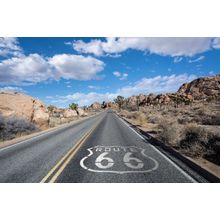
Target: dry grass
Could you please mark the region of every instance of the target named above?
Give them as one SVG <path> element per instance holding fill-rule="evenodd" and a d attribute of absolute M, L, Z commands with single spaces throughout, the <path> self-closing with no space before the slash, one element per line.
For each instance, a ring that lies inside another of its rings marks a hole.
<path fill-rule="evenodd" d="M 180 106 L 178 109 L 172 106 L 148 107 L 141 107 L 139 112 L 135 112 L 121 111 L 122 116 L 134 121 L 136 125 L 140 125 L 142 127 L 150 128 L 150 125 L 156 125 L 152 128 L 154 129 L 155 137 L 159 139 L 164 143 L 173 147 L 180 151 L 184 154 L 191 157 L 196 158 L 209 158 L 209 160 L 215 159 L 216 164 L 220 163 L 220 134 L 219 130 L 220 120 L 220 103 L 214 102 L 208 103 L 194 103 L 191 105 Z"/>
<path fill-rule="evenodd" d="M 159 131 L 157 136 L 160 140 L 166 144 L 171 146 L 179 150 L 186 155 L 194 158 L 212 156 L 216 157 L 220 156 L 220 147 L 219 143 L 217 143 L 220 139 L 220 134 L 216 133 L 214 134 L 203 127 L 195 123 L 191 123 L 184 125 L 179 124 L 176 120 L 166 120 L 161 121 L 158 125 Z"/>
<path fill-rule="evenodd" d="M 3 117 L 0 113 L 0 141 L 10 140 L 16 137 L 20 137 L 24 135 L 30 134 L 39 130 L 34 124 L 24 119 L 22 119 L 14 117 Z"/>
<path fill-rule="evenodd" d="M 177 121 L 173 120 L 163 119 L 158 123 L 158 126 L 159 132 L 158 132 L 160 140 L 161 140 L 166 144 L 168 144 L 177 147 L 179 146 L 182 134 L 181 126 L 179 125 Z"/>
<path fill-rule="evenodd" d="M 146 126 L 147 124 L 147 119 L 146 115 L 142 112 L 136 112 L 138 111 L 133 112 L 129 112 L 124 110 L 120 112 L 120 114 L 121 116 L 134 121 L 136 125 L 142 126 Z"/>

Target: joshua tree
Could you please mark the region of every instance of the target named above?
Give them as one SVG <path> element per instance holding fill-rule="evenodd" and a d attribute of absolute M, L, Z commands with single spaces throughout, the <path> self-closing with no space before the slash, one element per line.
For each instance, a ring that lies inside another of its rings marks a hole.
<path fill-rule="evenodd" d="M 78 106 L 78 104 L 74 103 L 70 104 L 69 107 L 73 110 L 77 110 Z"/>
<path fill-rule="evenodd" d="M 124 100 L 125 100 L 123 96 L 117 96 L 116 100 L 115 98 L 114 101 L 114 102 L 118 104 L 119 108 L 120 110 L 122 106 L 124 102 Z"/>

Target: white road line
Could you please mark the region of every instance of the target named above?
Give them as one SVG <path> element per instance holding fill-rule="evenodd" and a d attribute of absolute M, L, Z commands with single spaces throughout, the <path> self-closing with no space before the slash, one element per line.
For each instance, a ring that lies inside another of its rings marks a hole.
<path fill-rule="evenodd" d="M 197 181 L 188 174 L 181 168 L 169 158 L 155 147 L 149 143 L 149 146 L 153 149 L 158 153 L 165 159 L 170 163 L 180 172 L 186 177 L 193 182 L 196 183 Z M 145 138 L 138 133 L 126 122 L 117 115 L 118 118 L 127 126 L 136 134 L 142 139 L 145 140 Z"/>
<path fill-rule="evenodd" d="M 135 133 L 137 134 L 135 135 L 138 135 L 141 139 L 145 140 L 146 139 L 142 136 L 136 131 L 126 122 L 117 115 L 118 118 L 125 124 Z"/>

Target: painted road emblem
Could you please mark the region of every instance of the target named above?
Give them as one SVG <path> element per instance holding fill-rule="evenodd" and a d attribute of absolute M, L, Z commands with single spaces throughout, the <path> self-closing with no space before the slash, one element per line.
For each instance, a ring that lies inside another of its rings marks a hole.
<path fill-rule="evenodd" d="M 110 173 L 124 174 L 127 173 L 144 173 L 151 172 L 157 169 L 159 165 L 157 161 L 151 157 L 146 154 L 146 149 L 140 148 L 133 146 L 97 146 L 86 149 L 90 152 L 88 155 L 81 159 L 80 163 L 81 167 L 91 172 Z"/>

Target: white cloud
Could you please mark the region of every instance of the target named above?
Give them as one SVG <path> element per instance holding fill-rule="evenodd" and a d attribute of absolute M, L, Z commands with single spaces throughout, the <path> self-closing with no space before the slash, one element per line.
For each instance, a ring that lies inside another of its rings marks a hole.
<path fill-rule="evenodd" d="M 121 75 L 121 73 L 117 71 L 116 71 L 112 73 L 114 74 L 113 75 L 117 77 L 120 77 Z"/>
<path fill-rule="evenodd" d="M 4 92 L 8 91 L 19 92 L 25 93 L 26 91 L 19 87 L 15 87 L 8 86 L 0 88 L 0 92 Z"/>
<path fill-rule="evenodd" d="M 124 80 L 127 79 L 128 75 L 127 73 L 121 73 L 117 71 L 116 71 L 112 73 L 114 74 L 113 75 L 120 79 L 120 80 Z"/>
<path fill-rule="evenodd" d="M 106 54 L 117 54 L 125 51 L 129 49 L 133 49 L 147 52 L 166 56 L 167 55 L 174 57 L 177 56 L 188 56 L 190 57 L 195 55 L 206 51 L 212 48 L 213 38 L 163 38 L 153 37 L 143 38 L 107 38 L 103 41 L 96 39 L 89 42 L 83 42 L 82 40 L 74 41 L 73 46 L 74 50 L 83 53 L 89 53 L 93 54 L 97 56 L 102 56 Z"/>
<path fill-rule="evenodd" d="M 220 49 L 220 38 L 215 38 L 213 41 L 213 48 L 218 49 Z"/>
<path fill-rule="evenodd" d="M 101 61 L 97 59 L 91 57 L 87 57 L 79 55 L 72 55 L 64 54 L 56 55 L 50 58 L 45 58 L 37 54 L 31 54 L 27 56 L 15 57 L 1 61 L 0 64 L 0 80 L 1 84 L 19 85 L 24 85 L 33 84 L 51 79 L 52 80 L 56 80 L 60 78 L 68 79 L 83 80 L 97 79 L 97 74 L 104 69 L 105 64 Z"/>
<path fill-rule="evenodd" d="M 129 96 L 136 95 L 141 93 L 145 94 L 152 93 L 156 93 L 173 92 L 177 91 L 180 86 L 184 83 L 189 82 L 196 78 L 196 76 L 194 75 L 182 74 L 178 75 L 172 74 L 174 75 L 166 76 L 159 76 L 161 75 L 151 78 L 144 78 L 139 81 L 138 81 L 131 85 L 127 86 L 124 87 L 119 90 L 118 89 L 118 93 L 126 97 Z"/>
<path fill-rule="evenodd" d="M 79 106 L 89 105 L 97 101 L 101 103 L 103 101 L 110 101 L 114 99 L 115 98 L 115 94 L 109 93 L 103 93 L 105 94 L 94 92 L 86 93 L 81 93 L 79 92 L 65 96 L 56 96 L 50 97 L 47 99 L 52 101 L 50 102 L 58 105 L 61 107 L 69 106 L 67 105 L 72 102 L 78 103 Z"/>
<path fill-rule="evenodd" d="M 0 37 L 0 56 L 4 56 L 4 57 L 9 55 L 16 56 L 20 56 L 22 54 L 22 50 L 17 39 L 18 38 L 8 38 Z"/>
<path fill-rule="evenodd" d="M 1 84 L 31 84 L 47 80 L 54 77 L 51 66 L 48 63 L 44 58 L 37 54 L 30 54 L 29 56 L 15 57 L 0 62 L 0 80 Z"/>
<path fill-rule="evenodd" d="M 123 73 L 122 75 L 123 76 L 118 79 L 122 80 L 126 80 L 128 76 L 128 74 L 127 73 Z"/>
<path fill-rule="evenodd" d="M 195 59 L 191 59 L 187 62 L 192 63 L 198 62 L 206 58 L 204 57 L 206 56 L 201 56 Z"/>
<path fill-rule="evenodd" d="M 178 63 L 182 61 L 184 59 L 181 57 L 174 57 L 174 63 Z"/>
<path fill-rule="evenodd" d="M 97 90 L 101 88 L 98 86 L 89 85 L 88 87 L 89 89 L 93 89 Z"/>
<path fill-rule="evenodd" d="M 183 83 L 189 82 L 195 79 L 197 77 L 194 75 L 183 74 L 177 75 L 173 75 L 167 76 L 158 76 L 151 78 L 144 78 L 134 83 L 119 89 L 113 93 L 99 93 L 95 92 L 85 93 L 78 93 L 70 94 L 66 96 L 58 96 L 48 97 L 48 99 L 51 102 L 63 107 L 68 105 L 69 103 L 74 102 L 78 103 L 80 106 L 89 105 L 95 102 L 109 101 L 113 101 L 117 95 L 121 95 L 125 97 L 128 97 L 133 95 L 155 93 L 176 92 Z"/>
<path fill-rule="evenodd" d="M 86 57 L 79 55 L 74 55 L 63 54 L 59 55 L 56 55 L 49 59 L 48 63 L 55 67 L 56 70 L 59 76 L 65 79 L 85 80 L 96 79 L 96 74 L 104 69 L 105 64 L 102 61 L 92 57 Z"/>

